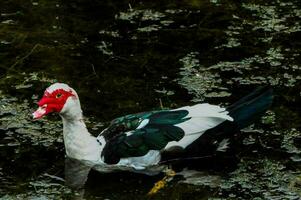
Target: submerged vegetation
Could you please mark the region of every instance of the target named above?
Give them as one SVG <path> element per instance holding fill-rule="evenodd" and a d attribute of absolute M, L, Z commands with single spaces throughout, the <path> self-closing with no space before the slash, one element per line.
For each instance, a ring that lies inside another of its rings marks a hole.
<path fill-rule="evenodd" d="M 72 3 L 59 0 L 52 1 L 42 0 L 33 1 L 21 0 L 8 0 L 0 3 L 0 152 L 0 199 L 70 199 L 71 191 L 63 184 L 64 154 L 61 122 L 55 117 L 50 117 L 37 121 L 31 121 L 31 112 L 36 108 L 35 104 L 44 88 L 56 81 L 66 82 L 75 87 L 80 95 L 88 126 L 92 133 L 97 135 L 109 120 L 125 114 L 165 107 L 171 108 L 197 102 L 207 102 L 226 106 L 260 85 L 271 85 L 275 91 L 274 103 L 270 110 L 255 124 L 243 130 L 232 153 L 236 161 L 228 160 L 221 164 L 225 167 L 221 170 L 215 170 L 216 166 L 210 166 L 200 171 L 186 169 L 178 174 L 168 187 L 159 192 L 155 198 L 162 199 L 169 197 L 177 199 L 301 199 L 301 119 L 300 110 L 301 62 L 300 58 L 301 48 L 301 8 L 298 0 L 280 0 L 269 2 L 260 0 L 239 2 L 227 0 L 168 2 L 139 2 L 78 0 Z M 86 196 L 90 199 L 124 199 L 143 198 L 158 177 L 144 177 L 137 174 L 122 174 L 100 175 L 95 178 L 91 177 L 86 187 Z M 105 184 L 98 182 L 103 179 L 107 180 Z"/>

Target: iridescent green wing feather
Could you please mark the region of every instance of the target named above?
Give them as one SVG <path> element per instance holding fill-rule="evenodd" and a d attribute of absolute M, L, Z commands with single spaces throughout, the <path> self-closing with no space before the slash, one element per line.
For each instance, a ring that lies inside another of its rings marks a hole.
<path fill-rule="evenodd" d="M 149 150 L 160 150 L 164 148 L 169 142 L 174 141 L 178 141 L 184 137 L 184 131 L 180 128 L 175 125 L 183 122 L 191 118 L 185 117 L 188 115 L 188 111 L 184 110 L 178 110 L 176 111 L 157 111 L 152 113 L 148 113 L 148 117 L 143 117 L 144 120 L 148 120 L 148 122 L 144 127 L 137 129 L 132 130 L 128 134 L 124 133 L 117 135 L 113 138 L 108 141 L 102 153 L 105 162 L 111 164 L 115 164 L 119 162 L 120 158 L 134 157 L 141 156 L 147 154 Z"/>
<path fill-rule="evenodd" d="M 117 136 L 122 133 L 136 129 L 144 119 L 146 119 L 151 115 L 157 112 L 162 112 L 160 111 L 152 111 L 148 112 L 145 112 L 133 114 L 131 114 L 117 118 L 111 121 L 111 122 L 107 129 L 104 130 L 102 134 L 105 138 L 107 140 L 109 140 Z"/>

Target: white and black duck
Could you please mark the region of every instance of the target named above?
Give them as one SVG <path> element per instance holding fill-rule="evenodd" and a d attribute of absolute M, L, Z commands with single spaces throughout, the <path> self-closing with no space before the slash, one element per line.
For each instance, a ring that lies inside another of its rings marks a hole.
<path fill-rule="evenodd" d="M 47 88 L 42 98 L 38 103 L 39 107 L 33 114 L 34 119 L 38 119 L 49 113 L 54 112 L 59 113 L 63 121 L 63 134 L 66 153 L 68 157 L 79 160 L 97 170 L 101 172 L 110 172 L 118 170 L 125 170 L 152 175 L 161 172 L 165 167 L 164 163 L 165 155 L 171 152 L 180 152 L 171 154 L 176 158 L 183 158 L 198 155 L 204 155 L 204 151 L 209 149 L 212 151 L 226 151 L 229 143 L 229 138 L 240 130 L 254 122 L 254 120 L 260 117 L 268 109 L 272 102 L 273 97 L 271 88 L 265 87 L 261 87 L 254 91 L 237 102 L 226 108 L 215 105 L 211 105 L 206 103 L 193 105 L 170 110 L 160 110 L 127 115 L 113 120 L 109 126 L 97 137 L 92 136 L 88 131 L 84 122 L 79 98 L 75 90 L 63 83 L 56 83 Z"/>

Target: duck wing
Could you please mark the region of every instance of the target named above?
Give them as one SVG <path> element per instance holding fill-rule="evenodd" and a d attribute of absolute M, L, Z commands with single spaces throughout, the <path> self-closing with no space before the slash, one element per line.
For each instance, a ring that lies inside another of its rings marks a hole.
<path fill-rule="evenodd" d="M 103 161 L 109 164 L 117 164 L 121 158 L 137 157 L 146 155 L 151 150 L 158 150 L 158 151 L 171 149 L 174 147 L 184 148 L 198 138 L 207 130 L 216 126 L 226 120 L 232 120 L 225 109 L 218 106 L 207 104 L 199 104 L 192 106 L 188 106 L 173 110 L 167 110 L 155 111 L 130 115 L 114 120 L 110 127 L 105 132 L 111 137 L 107 137 L 106 144 L 102 152 Z"/>

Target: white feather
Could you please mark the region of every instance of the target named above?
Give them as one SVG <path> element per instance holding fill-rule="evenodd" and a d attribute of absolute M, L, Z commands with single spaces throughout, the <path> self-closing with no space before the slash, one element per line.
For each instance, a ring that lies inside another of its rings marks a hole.
<path fill-rule="evenodd" d="M 139 125 L 136 129 L 139 129 L 144 127 L 149 123 L 149 119 L 144 119 Z"/>
<path fill-rule="evenodd" d="M 62 83 L 55 83 L 53 84 L 46 89 L 47 92 L 51 93 L 56 90 L 58 89 L 62 89 L 66 91 L 73 90 L 73 89 L 66 84 Z"/>
<path fill-rule="evenodd" d="M 228 111 L 218 106 L 209 104 L 199 104 L 192 106 L 188 106 L 176 109 L 174 110 L 186 110 L 190 113 L 186 116 L 192 118 L 177 125 L 174 125 L 184 130 L 185 134 L 183 138 L 179 141 L 169 142 L 165 148 L 168 149 L 174 146 L 180 146 L 183 148 L 185 148 L 195 140 L 201 136 L 205 131 L 214 127 L 218 125 L 226 120 L 233 121 L 233 118 L 228 115 Z"/>

